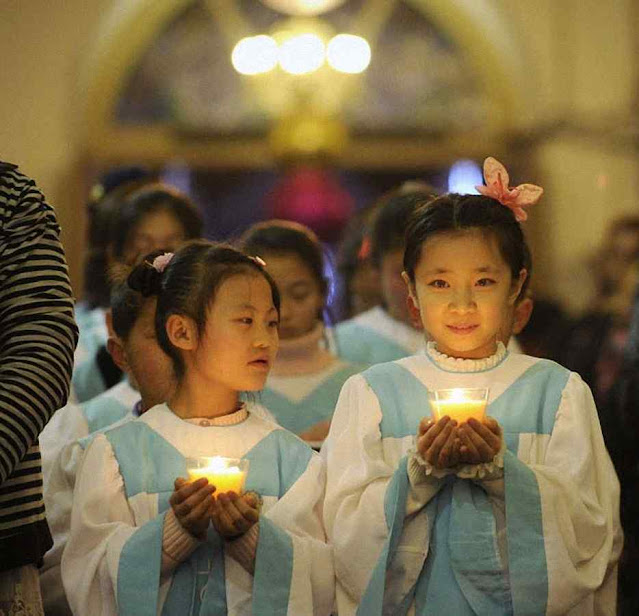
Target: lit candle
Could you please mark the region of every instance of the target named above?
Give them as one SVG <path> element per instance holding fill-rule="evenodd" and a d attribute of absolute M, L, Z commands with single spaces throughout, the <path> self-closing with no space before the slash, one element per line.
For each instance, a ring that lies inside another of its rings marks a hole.
<path fill-rule="evenodd" d="M 468 421 L 471 418 L 475 418 L 480 421 L 484 419 L 488 396 L 488 388 L 455 388 L 453 389 L 442 389 L 429 392 L 430 401 L 433 408 L 433 413 L 435 420 L 439 420 L 446 415 L 460 423 Z"/>
<path fill-rule="evenodd" d="M 195 481 L 203 477 L 207 477 L 208 483 L 216 487 L 215 494 L 225 493 L 232 491 L 239 494 L 243 491 L 245 481 L 248 468 L 248 461 L 239 459 L 228 458 L 217 456 L 215 457 L 203 457 L 187 460 L 187 470 L 188 476 L 191 481 Z"/>

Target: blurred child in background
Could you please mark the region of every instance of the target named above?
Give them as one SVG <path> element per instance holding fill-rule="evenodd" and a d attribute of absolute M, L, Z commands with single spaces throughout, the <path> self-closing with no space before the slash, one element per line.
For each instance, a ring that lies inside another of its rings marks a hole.
<path fill-rule="evenodd" d="M 117 264 L 133 264 L 140 256 L 159 249 L 172 250 L 187 240 L 200 237 L 202 230 L 202 218 L 194 204 L 185 195 L 166 185 L 154 183 L 147 183 L 142 185 L 126 183 L 107 196 L 100 207 L 99 228 L 92 235 L 103 235 L 89 260 L 86 273 L 90 274 L 88 302 L 89 311 L 81 322 L 85 324 L 85 334 L 80 324 L 80 340 L 76 354 L 72 384 L 77 402 L 85 402 L 122 380 L 122 372 L 113 362 L 106 348 L 107 331 L 104 322 L 104 314 L 107 306 L 102 303 L 108 297 L 109 287 L 107 270 Z"/>
<path fill-rule="evenodd" d="M 301 224 L 279 219 L 256 224 L 248 229 L 241 239 L 243 249 L 246 254 L 258 256 L 264 260 L 266 269 L 275 281 L 280 292 L 280 344 L 277 358 L 270 372 L 261 400 L 279 424 L 297 434 L 318 449 L 328 432 L 332 415 L 343 383 L 350 376 L 360 371 L 364 367 L 340 359 L 329 350 L 324 319 L 328 291 L 324 271 L 324 261 L 321 243 L 312 231 Z"/>

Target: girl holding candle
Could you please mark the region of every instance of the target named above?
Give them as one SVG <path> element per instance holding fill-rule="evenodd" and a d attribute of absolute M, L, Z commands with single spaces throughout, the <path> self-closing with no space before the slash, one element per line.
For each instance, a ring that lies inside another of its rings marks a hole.
<path fill-rule="evenodd" d="M 139 265 L 129 277 L 129 284 L 146 295 L 157 295 L 156 332 L 160 346 L 171 358 L 178 384 L 167 404 L 157 405 L 136 420 L 96 436 L 87 449 L 76 485 L 70 537 L 62 562 L 63 581 L 74 613 L 95 615 L 130 614 L 137 616 L 227 614 L 331 614 L 334 587 L 331 551 L 326 544 L 319 512 L 324 490 L 324 473 L 322 459 L 294 435 L 253 412 L 253 404 L 240 402 L 240 392 L 262 389 L 278 348 L 279 298 L 277 288 L 258 258 L 250 258 L 229 247 L 198 241 Z M 249 460 L 243 493 L 220 493 L 204 478 L 187 481 L 187 458 L 218 456 Z"/>
<path fill-rule="evenodd" d="M 321 244 L 313 232 L 302 224 L 280 220 L 272 220 L 252 226 L 242 237 L 243 250 L 248 254 L 260 255 L 266 262 L 266 268 L 277 284 L 281 296 L 280 323 L 280 345 L 277 357 L 260 398 L 280 425 L 295 433 L 315 447 L 319 447 L 328 433 L 331 418 L 342 386 L 348 377 L 361 371 L 365 367 L 339 359 L 329 350 L 323 316 L 326 310 L 327 282 L 324 276 L 324 260 Z"/>
<path fill-rule="evenodd" d="M 327 460 L 327 492 L 324 509 L 326 529 L 335 553 L 339 615 L 414 614 L 496 615 L 501 614 L 556 614 L 580 616 L 615 613 L 616 564 L 621 546 L 618 482 L 604 445 L 592 395 L 579 376 L 552 362 L 506 351 L 499 330 L 525 282 L 525 240 L 519 222 L 527 216 L 522 208 L 537 201 L 542 189 L 528 184 L 511 189 L 504 166 L 489 157 L 483 166 L 486 186 L 478 187 L 482 196 L 447 194 L 417 208 L 408 225 L 403 275 L 413 303 L 431 337 L 426 353 L 373 367 L 345 383 L 322 454 Z M 435 423 L 429 410 L 429 391 L 444 389 L 489 387 L 488 418 L 460 423 L 447 416 Z"/>

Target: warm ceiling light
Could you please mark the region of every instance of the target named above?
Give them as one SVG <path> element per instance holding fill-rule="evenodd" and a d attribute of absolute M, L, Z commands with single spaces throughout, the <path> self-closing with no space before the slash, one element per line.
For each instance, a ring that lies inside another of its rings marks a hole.
<path fill-rule="evenodd" d="M 371 58 L 371 51 L 370 46 L 364 38 L 349 34 L 338 34 L 329 41 L 326 54 L 329 65 L 336 70 L 340 72 L 354 74 L 363 72 L 369 65 Z"/>
<path fill-rule="evenodd" d="M 299 16 L 311 16 L 323 13 L 333 9 L 342 4 L 346 0 L 262 0 L 263 3 L 279 12 Z"/>
<path fill-rule="evenodd" d="M 278 46 L 275 40 L 269 36 L 265 35 L 259 35 L 252 37 L 248 37 L 240 40 L 234 47 L 231 58 L 235 70 L 244 75 L 255 75 L 265 73 L 271 70 L 276 66 L 278 59 Z"/>
<path fill-rule="evenodd" d="M 280 43 L 279 54 L 279 62 L 282 69 L 288 73 L 298 75 L 310 73 L 320 68 L 324 62 L 325 58 L 325 45 L 321 38 L 315 34 L 305 33 L 290 37 Z"/>

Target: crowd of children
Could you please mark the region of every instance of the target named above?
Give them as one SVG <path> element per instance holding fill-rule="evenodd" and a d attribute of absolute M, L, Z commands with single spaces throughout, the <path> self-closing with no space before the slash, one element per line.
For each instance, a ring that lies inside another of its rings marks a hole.
<path fill-rule="evenodd" d="M 96 260 L 105 288 L 78 309 L 82 348 L 76 355 L 75 399 L 57 412 L 41 436 L 47 515 L 55 542 L 40 571 L 46 615 L 351 615 L 615 615 L 617 575 L 623 540 L 619 514 L 619 482 L 605 446 L 591 390 L 579 375 L 551 361 L 517 352 L 517 339 L 534 310 L 529 288 L 533 261 L 520 223 L 543 190 L 528 183 L 511 189 L 505 167 L 489 157 L 479 195 L 436 194 L 424 185 L 406 186 L 385 196 L 368 216 L 351 251 L 358 261 L 367 261 L 379 284 L 379 305 L 352 301 L 350 317 L 335 326 L 327 309 L 328 284 L 322 244 L 310 229 L 292 221 L 273 220 L 253 225 L 233 244 L 201 240 L 201 218 L 186 197 L 148 179 L 128 176 L 101 200 L 102 253 Z M 438 389 L 488 388 L 486 418 L 458 421 L 446 415 L 434 420 L 431 394 Z M 202 456 L 249 461 L 243 489 L 223 491 L 207 478 L 189 479 L 189 460 Z"/>

